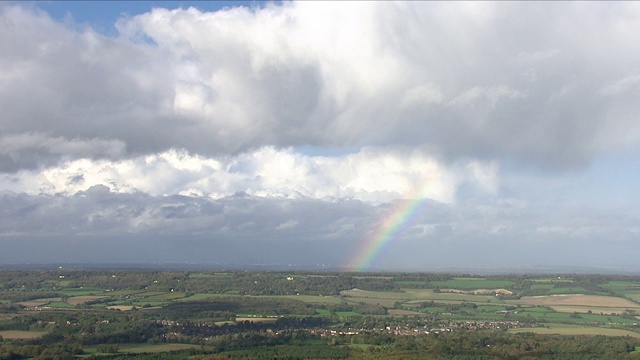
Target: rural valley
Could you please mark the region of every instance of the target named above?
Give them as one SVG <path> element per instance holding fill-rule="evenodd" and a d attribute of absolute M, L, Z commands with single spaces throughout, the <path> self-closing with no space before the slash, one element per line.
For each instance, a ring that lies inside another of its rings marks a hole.
<path fill-rule="evenodd" d="M 640 277 L 617 275 L 579 275 L 575 274 L 478 276 L 461 274 L 246 271 L 202 271 L 94 270 L 53 268 L 36 270 L 0 270 L 0 359 L 71 359 L 86 358 L 119 359 L 450 359 L 599 359 L 640 358 Z"/>

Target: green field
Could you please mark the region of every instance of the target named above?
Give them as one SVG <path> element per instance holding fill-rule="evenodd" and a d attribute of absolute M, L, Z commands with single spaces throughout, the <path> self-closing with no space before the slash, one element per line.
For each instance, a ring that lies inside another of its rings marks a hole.
<path fill-rule="evenodd" d="M 72 308 L 73 306 L 65 302 L 61 301 L 54 301 L 56 302 L 51 302 L 45 305 L 45 306 L 53 308 Z"/>
<path fill-rule="evenodd" d="M 197 293 L 199 294 L 195 294 L 178 299 L 175 300 L 178 301 L 197 301 L 212 298 L 223 296 L 219 294 L 215 294 Z"/>
<path fill-rule="evenodd" d="M 406 292 L 395 292 L 375 291 L 371 291 L 355 289 L 350 290 L 344 290 L 340 292 L 341 295 L 346 297 L 365 298 L 385 299 L 402 300 L 412 300 L 416 298 L 414 296 Z"/>
<path fill-rule="evenodd" d="M 412 302 L 418 302 L 428 300 L 457 303 L 464 302 L 487 303 L 504 303 L 498 297 L 490 295 L 477 295 L 457 293 L 437 292 L 430 290 L 415 290 L 407 289 L 406 291 L 408 295 L 414 299 Z"/>
<path fill-rule="evenodd" d="M 429 282 L 429 285 L 441 288 L 446 288 L 464 290 L 489 289 L 499 289 L 503 288 L 507 289 L 515 284 L 511 281 L 501 280 L 490 280 L 482 278 L 454 278 L 454 279 L 443 281 L 433 281 Z"/>
<path fill-rule="evenodd" d="M 509 329 L 508 332 L 513 333 L 524 333 L 529 332 L 541 334 L 575 335 L 594 335 L 617 336 L 628 336 L 636 338 L 640 338 L 640 333 L 619 329 L 608 328 L 588 326 L 569 325 L 559 324 L 553 324 L 545 327 L 525 328 Z"/>
<path fill-rule="evenodd" d="M 68 270 L 64 289 L 56 288 L 62 282 L 49 272 L 0 273 L 0 280 L 15 287 L 0 290 L 0 328 L 5 330 L 2 346 L 17 349 L 14 354 L 27 353 L 35 348 L 22 348 L 27 340 L 53 346 L 63 342 L 67 348 L 57 348 L 58 353 L 73 348 L 85 352 L 81 357 L 105 356 L 117 345 L 118 354 L 164 353 L 170 351 L 184 351 L 172 355 L 197 358 L 201 354 L 223 357 L 229 354 L 251 358 L 272 358 L 276 356 L 307 358 L 318 355 L 307 349 L 314 344 L 323 349 L 351 349 L 338 354 L 343 357 L 384 359 L 416 350 L 410 358 L 422 358 L 424 349 L 434 350 L 446 345 L 449 336 L 455 344 L 473 344 L 485 337 L 508 344 L 510 337 L 532 337 L 539 341 L 549 341 L 551 334 L 625 336 L 629 345 L 640 346 L 640 303 L 640 281 L 630 277 L 576 275 L 572 278 L 512 276 L 483 277 L 437 274 L 301 274 L 286 272 L 147 272 L 124 271 L 112 278 L 112 271 L 79 271 L 79 276 Z M 437 336 L 401 337 L 444 328 L 445 332 Z M 483 348 L 472 347 L 472 353 L 456 354 L 460 346 L 455 345 L 449 350 L 464 359 Z M 583 342 L 580 346 L 589 346 L 585 337 L 573 337 L 566 341 Z M 516 354 L 495 354 L 496 357 L 517 358 Z M 607 342 L 613 350 L 616 340 L 597 340 Z M 391 349 L 399 349 L 399 353 L 384 353 Z M 337 356 L 338 352 L 326 352 L 327 356 Z M 457 341 L 465 337 L 472 341 Z"/>
<path fill-rule="evenodd" d="M 337 316 L 342 317 L 348 317 L 359 316 L 362 314 L 356 313 L 358 312 L 346 311 L 337 311 L 336 314 Z"/>
<path fill-rule="evenodd" d="M 123 354 L 129 353 L 133 354 L 148 353 L 156 353 L 173 351 L 191 349 L 198 349 L 202 347 L 198 345 L 190 344 L 170 343 L 172 344 L 112 344 L 118 347 L 118 353 Z M 98 354 L 96 347 L 89 347 L 84 351 L 89 354 Z"/>
<path fill-rule="evenodd" d="M 101 294 L 105 293 L 105 289 L 91 288 L 68 288 L 60 290 L 60 292 L 64 293 L 67 296 L 81 296 L 88 295 Z"/>
<path fill-rule="evenodd" d="M 202 279 L 213 278 L 219 279 L 220 278 L 228 278 L 233 277 L 233 274 L 229 273 L 193 273 L 188 275 L 191 278 L 198 279 L 198 278 Z"/>
<path fill-rule="evenodd" d="M 10 330 L 2 330 L 0 333 L 0 337 L 3 339 L 32 339 L 40 337 L 48 333 L 47 332 L 41 331 L 30 331 Z"/>
<path fill-rule="evenodd" d="M 321 316 L 331 316 L 331 311 L 326 309 L 316 309 L 316 313 Z"/>
<path fill-rule="evenodd" d="M 550 294 L 577 294 L 588 293 L 588 291 L 582 287 L 556 287 L 548 289 L 547 293 Z"/>

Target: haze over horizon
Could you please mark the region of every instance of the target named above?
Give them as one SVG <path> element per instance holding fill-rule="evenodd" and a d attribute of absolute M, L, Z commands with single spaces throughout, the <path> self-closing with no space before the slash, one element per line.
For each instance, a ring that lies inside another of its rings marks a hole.
<path fill-rule="evenodd" d="M 302 266 L 350 267 L 358 270 L 391 269 L 577 267 L 640 269 L 636 256 L 640 251 L 640 41 L 640 2 L 243 2 L 54 2 L 0 2 L 0 264 L 33 263 L 154 263 L 291 264 Z"/>

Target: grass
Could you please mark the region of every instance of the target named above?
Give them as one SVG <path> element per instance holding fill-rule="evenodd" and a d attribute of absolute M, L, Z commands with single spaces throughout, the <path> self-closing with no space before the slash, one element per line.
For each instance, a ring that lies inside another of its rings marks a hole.
<path fill-rule="evenodd" d="M 420 311 L 401 309 L 388 309 L 388 315 L 395 316 L 409 316 L 424 315 L 424 313 L 418 312 Z"/>
<path fill-rule="evenodd" d="M 26 307 L 40 307 L 53 302 L 63 301 L 62 300 L 61 298 L 43 298 L 41 299 L 37 299 L 26 301 L 19 301 L 18 303 Z"/>
<path fill-rule="evenodd" d="M 637 290 L 640 285 L 639 283 L 630 281 L 610 281 L 608 282 L 600 285 L 600 287 L 619 293 L 623 293 L 628 290 Z"/>
<path fill-rule="evenodd" d="M 84 295 L 82 296 L 77 296 L 68 298 L 67 301 L 68 304 L 73 306 L 86 303 L 90 301 L 93 301 L 103 299 L 107 297 L 105 296 L 89 295 Z"/>
<path fill-rule="evenodd" d="M 233 274 L 229 273 L 191 273 L 193 274 L 189 274 L 189 278 L 229 278 L 234 276 Z"/>
<path fill-rule="evenodd" d="M 347 297 L 343 298 L 348 302 L 354 304 L 361 304 L 378 305 L 388 307 L 394 307 L 398 301 L 399 300 L 389 299 L 369 298 Z"/>
<path fill-rule="evenodd" d="M 184 298 L 186 294 L 179 292 L 169 292 L 165 293 L 159 294 L 145 297 L 146 300 L 157 301 L 169 301 L 177 299 Z"/>
<path fill-rule="evenodd" d="M 138 308 L 140 308 L 146 306 L 162 306 L 168 304 L 168 302 L 154 301 L 136 301 L 132 303 L 132 305 Z"/>
<path fill-rule="evenodd" d="M 140 294 L 147 292 L 144 290 L 117 290 L 115 291 L 106 291 L 105 293 L 111 296 L 125 296 L 130 295 L 128 296 Z"/>
<path fill-rule="evenodd" d="M 543 313 L 548 312 L 550 312 L 553 311 L 549 308 L 548 307 L 539 305 L 540 306 L 523 306 L 518 310 L 523 310 L 527 312 Z"/>
<path fill-rule="evenodd" d="M 600 307 L 578 306 L 551 306 L 551 308 L 558 312 L 567 312 L 571 313 L 575 312 L 580 313 L 586 313 L 590 311 L 595 314 L 608 314 L 606 315 L 615 314 L 620 314 L 624 312 L 624 309 L 617 307 Z"/>
<path fill-rule="evenodd" d="M 200 349 L 201 345 L 189 344 L 169 343 L 171 344 L 159 344 L 155 345 L 151 344 L 112 344 L 119 348 L 118 354 L 129 353 L 156 353 L 173 351 L 191 349 Z M 92 354 L 99 354 L 96 349 L 98 347 L 90 347 L 83 349 L 86 352 Z"/>
<path fill-rule="evenodd" d="M 432 307 L 428 307 L 417 309 L 421 312 L 428 313 L 440 313 L 445 312 L 444 308 L 434 306 Z"/>
<path fill-rule="evenodd" d="M 547 290 L 547 293 L 551 295 L 558 294 L 580 294 L 589 293 L 582 287 L 561 287 L 557 288 L 555 287 Z"/>
<path fill-rule="evenodd" d="M 508 288 L 514 285 L 514 282 L 506 280 L 488 280 L 481 278 L 456 278 L 451 280 L 441 281 L 433 281 L 429 282 L 429 285 L 438 287 L 443 288 L 447 288 L 463 290 L 488 289 Z"/>
<path fill-rule="evenodd" d="M 331 316 L 331 311 L 330 311 L 326 309 L 315 309 L 315 310 L 318 315 L 325 316 Z"/>
<path fill-rule="evenodd" d="M 173 300 L 176 301 L 193 301 L 204 300 L 219 297 L 220 297 L 241 296 L 237 294 L 212 294 L 198 293 L 189 296 L 178 299 Z"/>
<path fill-rule="evenodd" d="M 175 300 L 180 302 L 187 301 L 197 301 L 215 297 L 219 297 L 223 295 L 217 294 L 198 293 L 178 299 Z"/>
<path fill-rule="evenodd" d="M 455 303 L 468 302 L 473 302 L 478 304 L 487 303 L 504 303 L 498 297 L 490 295 L 476 295 L 456 293 L 441 293 L 430 290 L 417 290 L 407 289 L 405 292 L 415 299 L 410 302 L 421 302 L 433 300 L 435 301 Z"/>
<path fill-rule="evenodd" d="M 563 278 L 542 278 L 530 279 L 530 281 L 537 282 L 543 282 L 554 283 L 563 282 L 565 283 L 570 282 L 574 282 L 574 280 L 575 279 L 562 277 Z"/>
<path fill-rule="evenodd" d="M 359 316 L 362 314 L 356 312 L 350 311 L 337 311 L 336 314 L 337 316 L 342 317 Z"/>
<path fill-rule="evenodd" d="M 554 306 L 577 306 L 600 307 L 605 307 L 609 308 L 616 307 L 621 309 L 620 312 L 622 312 L 626 309 L 634 309 L 640 307 L 639 305 L 629 300 L 618 297 L 609 296 L 591 295 L 571 294 L 573 295 L 559 296 L 535 296 L 523 297 L 518 300 L 509 300 L 505 302 L 512 304 Z"/>
<path fill-rule="evenodd" d="M 617 336 L 628 336 L 638 338 L 640 338 L 640 334 L 635 332 L 621 329 L 617 329 L 598 327 L 574 325 L 556 324 L 552 324 L 547 327 L 519 328 L 509 329 L 508 332 L 513 333 L 531 332 L 541 334 L 577 335 L 594 335 Z"/>
<path fill-rule="evenodd" d="M 424 286 L 428 283 L 424 281 L 403 281 L 397 280 L 399 281 L 394 281 L 394 283 L 399 285 L 402 286 Z"/>
<path fill-rule="evenodd" d="M 4 339 L 32 339 L 40 337 L 46 334 L 48 332 L 38 331 L 29 331 L 9 330 L 0 331 L 0 337 Z"/>
<path fill-rule="evenodd" d="M 380 345 L 364 344 L 360 344 L 354 343 L 346 345 L 347 347 L 352 348 L 364 350 L 368 350 L 369 348 L 373 349 L 377 348 L 381 348 L 384 346 Z"/>
<path fill-rule="evenodd" d="M 553 284 L 534 284 L 529 287 L 533 290 L 544 289 L 546 290 L 553 289 L 555 285 Z"/>
<path fill-rule="evenodd" d="M 629 294 L 625 294 L 625 296 L 636 302 L 640 302 L 640 294 L 633 294 L 627 293 Z"/>
<path fill-rule="evenodd" d="M 53 308 L 73 308 L 73 306 L 65 302 L 61 301 L 54 301 L 45 305 L 45 306 Z"/>
<path fill-rule="evenodd" d="M 97 288 L 66 288 L 59 291 L 67 296 L 81 296 L 86 295 L 101 294 L 105 293 L 105 290 Z"/>
<path fill-rule="evenodd" d="M 302 301 L 306 303 L 317 304 L 339 304 L 343 301 L 341 298 L 334 296 L 327 296 L 305 295 L 277 295 L 275 296 L 269 296 L 269 298 L 282 298 Z"/>
<path fill-rule="evenodd" d="M 339 292 L 343 296 L 349 297 L 368 298 L 384 299 L 405 300 L 411 300 L 416 299 L 412 295 L 406 292 L 393 292 L 375 291 L 371 291 L 356 289 L 351 290 L 346 290 Z"/>

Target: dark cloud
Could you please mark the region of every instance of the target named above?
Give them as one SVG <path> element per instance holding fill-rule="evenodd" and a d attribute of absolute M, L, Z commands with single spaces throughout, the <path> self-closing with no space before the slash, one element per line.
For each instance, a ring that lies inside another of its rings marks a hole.
<path fill-rule="evenodd" d="M 636 118 L 639 110 L 631 93 L 638 89 L 636 65 L 640 49 L 632 35 L 638 32 L 639 9 L 636 3 L 487 3 L 469 4 L 417 3 L 413 4 L 375 3 L 364 5 L 295 3 L 258 9 L 236 8 L 206 14 L 195 10 L 160 10 L 119 21 L 120 37 L 103 37 L 89 28 L 77 29 L 51 20 L 46 14 L 14 4 L 0 7 L 0 63 L 2 67 L 0 98 L 2 143 L 12 144 L 18 139 L 41 137 L 38 144 L 15 146 L 0 153 L 0 169 L 8 171 L 50 163 L 65 157 L 108 157 L 152 153 L 178 148 L 206 155 L 241 152 L 267 145 L 284 146 L 357 147 L 369 145 L 418 145 L 449 158 L 474 157 L 515 161 L 542 168 L 584 168 L 598 152 L 624 145 L 637 144 L 640 134 L 626 131 Z"/>
<path fill-rule="evenodd" d="M 387 233 L 388 228 L 380 227 L 396 214 L 404 212 L 399 203 L 375 206 L 358 201 L 319 201 L 305 198 L 295 199 L 264 198 L 241 194 L 216 200 L 181 196 L 149 196 L 141 193 L 119 194 L 111 192 L 108 187 L 99 185 L 73 196 L 32 196 L 23 194 L 5 193 L 0 197 L 0 244 L 3 248 L 0 262 L 151 262 L 156 261 L 283 264 L 331 264 L 335 266 L 353 265 L 355 256 L 371 244 L 372 237 Z M 529 207 L 517 201 L 503 201 L 475 204 L 446 205 L 431 201 L 424 201 L 413 216 L 407 216 L 374 262 L 375 266 L 387 269 L 435 269 L 439 267 L 502 267 L 554 265 L 634 266 L 632 256 L 614 256 L 621 248 L 634 246 L 638 239 L 635 216 L 618 212 L 580 210 L 551 206 Z"/>

